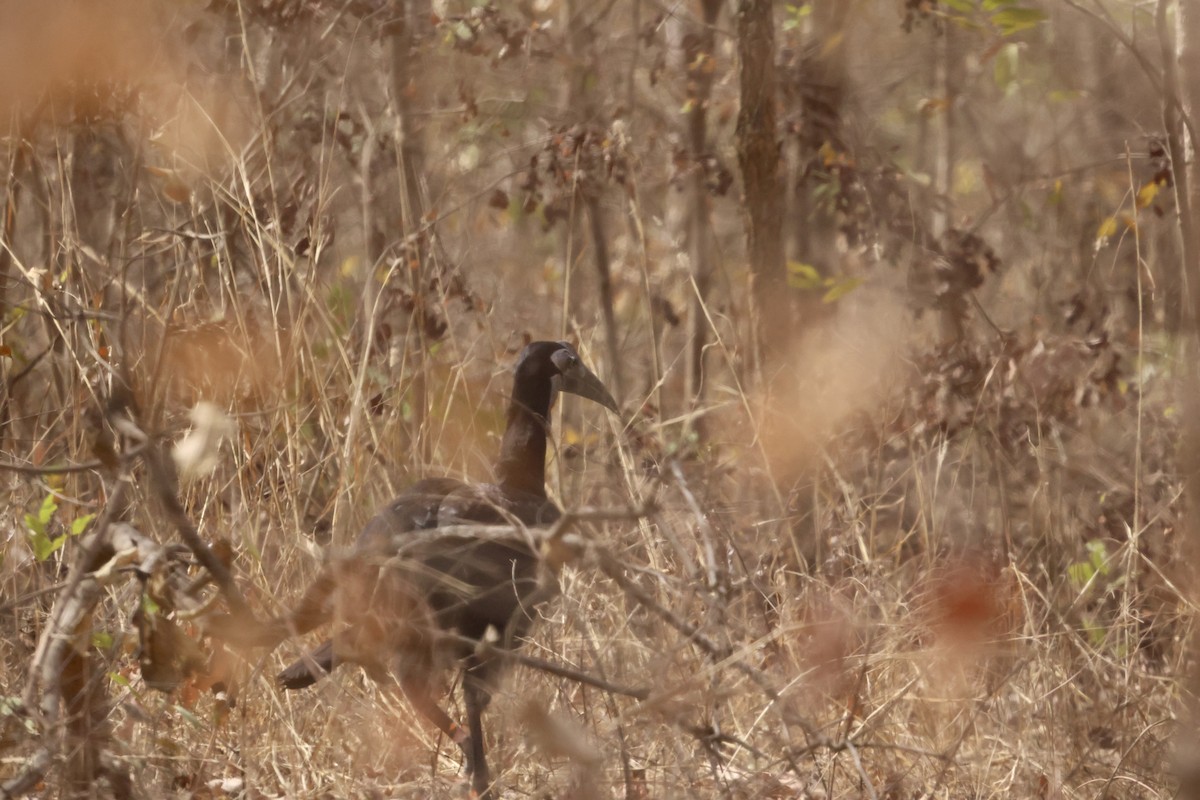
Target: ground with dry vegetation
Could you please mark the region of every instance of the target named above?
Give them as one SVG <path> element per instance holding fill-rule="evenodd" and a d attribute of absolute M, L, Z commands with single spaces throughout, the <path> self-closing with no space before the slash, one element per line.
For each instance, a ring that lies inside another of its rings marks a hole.
<path fill-rule="evenodd" d="M 0 772 L 5 789 L 53 797 L 305 798 L 462 796 L 461 754 L 397 696 L 348 668 L 305 693 L 281 693 L 271 678 L 309 642 L 289 642 L 270 655 L 227 651 L 205 631 L 208 612 L 241 603 L 259 617 L 279 612 L 388 498 L 424 475 L 490 480 L 514 357 L 528 339 L 569 338 L 619 398 L 620 416 L 567 399 L 555 412 L 549 491 L 563 508 L 611 512 L 579 523 L 551 602 L 488 713 L 490 759 L 506 798 L 1170 798 L 1193 606 L 1183 541 L 1177 387 L 1181 358 L 1170 175 L 1159 138 L 1135 138 L 1159 110 L 1133 78 L 1117 82 L 1102 68 L 1113 51 L 1131 73 L 1146 25 L 1121 50 L 1105 50 L 1111 30 L 1081 34 L 1068 6 L 908 3 L 903 14 L 866 5 L 849 31 L 803 2 L 776 8 L 790 326 L 763 332 L 752 306 L 735 152 L 736 50 L 720 4 L 611 3 L 580 39 L 572 3 L 160 3 L 127 1 L 101 16 L 31 11 L 5 49 L 21 54 L 23 81 L 0 80 L 0 103 L 13 120 L 4 143 L 7 206 L 0 259 L 0 483 L 10 512 L 0 517 Z M 933 55 L 962 58 L 958 130 L 934 131 L 947 108 Z M 699 108 L 712 152 L 689 151 Z M 960 159 L 934 170 L 929 141 Z M 691 26 L 712 10 L 717 41 Z M 879 62 L 907 81 L 879 83 Z"/>
<path fill-rule="evenodd" d="M 494 762 L 509 792 L 557 796 L 1045 796 L 1163 796 L 1187 627 L 1180 590 L 1168 353 L 1091 346 L 1075 338 L 1011 338 L 950 349 L 897 347 L 891 369 L 879 370 L 873 350 L 897 346 L 856 325 L 813 333 L 827 359 L 797 357 L 765 398 L 728 386 L 729 401 L 712 409 L 703 445 L 680 444 L 669 426 L 635 407 L 621 420 L 567 406 L 552 467 L 554 493 L 565 506 L 626 510 L 653 500 L 656 509 L 643 519 L 583 525 L 585 536 L 619 560 L 629 584 L 617 583 L 587 551 L 562 570 L 563 598 L 547 607 L 527 654 L 649 695 L 635 700 L 517 665 L 489 714 Z M 233 543 L 233 567 L 252 605 L 265 614 L 294 599 L 319 562 L 318 546 L 344 542 L 390 494 L 424 471 L 488 477 L 476 464 L 495 451 L 509 353 L 486 337 L 448 339 L 428 358 L 426 390 L 441 401 L 422 429 L 430 465 L 414 469 L 399 385 L 375 411 L 351 390 L 357 367 L 346 355 L 315 356 L 323 330 L 292 331 L 291 350 L 305 354 L 280 387 L 236 413 L 236 434 L 220 446 L 213 474 L 186 484 L 186 509 L 204 535 Z M 169 681 L 170 694 L 148 689 L 134 652 L 143 585 L 132 579 L 110 585 L 91 624 L 88 654 L 112 711 L 92 732 L 147 796 L 437 796 L 461 791 L 458 752 L 395 697 L 349 670 L 307 693 L 281 695 L 269 678 L 298 645 L 237 671 L 238 695 L 232 710 L 192 682 Z M 28 527 L 18 516 L 3 561 L 7 610 L 3 682 L 11 703 L 21 697 L 38 638 L 77 541 L 37 564 L 28 548 Z M 10 478 L 11 496 L 36 516 L 46 495 L 59 498 L 50 531 L 103 508 L 104 495 L 82 475 Z M 141 470 L 135 470 L 131 519 L 142 530 L 172 539 Z M 15 711 L 6 718 L 6 772 L 18 771 L 36 742 L 34 723 Z M 180 431 L 184 404 L 169 403 L 164 419 Z"/>

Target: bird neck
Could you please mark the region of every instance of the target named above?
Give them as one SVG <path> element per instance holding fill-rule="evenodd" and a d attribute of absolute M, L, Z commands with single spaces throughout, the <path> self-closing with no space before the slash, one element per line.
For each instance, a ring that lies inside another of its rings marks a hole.
<path fill-rule="evenodd" d="M 497 474 L 500 487 L 506 491 L 517 491 L 545 497 L 545 464 L 551 389 L 549 381 L 538 381 L 534 386 L 518 380 L 514 386 L 513 397 L 507 412 L 507 426 L 502 442 Z"/>

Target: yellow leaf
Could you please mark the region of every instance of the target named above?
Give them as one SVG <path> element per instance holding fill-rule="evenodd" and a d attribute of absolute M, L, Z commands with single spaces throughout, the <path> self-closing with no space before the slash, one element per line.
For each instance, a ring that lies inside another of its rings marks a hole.
<path fill-rule="evenodd" d="M 838 159 L 838 153 L 827 139 L 819 149 L 819 154 L 822 158 L 822 162 L 825 166 L 829 166 L 835 163 Z"/>
<path fill-rule="evenodd" d="M 583 433 L 572 426 L 566 425 L 563 430 L 561 438 L 562 443 L 567 447 L 581 447 L 586 449 L 596 445 L 599 440 L 598 436 L 594 433 Z"/>
<path fill-rule="evenodd" d="M 852 278 L 848 277 L 835 282 L 831 286 L 822 298 L 822 302 L 827 304 L 835 302 L 842 297 L 848 294 L 858 287 L 863 282 L 861 278 Z"/>
<path fill-rule="evenodd" d="M 1061 179 L 1057 179 L 1054 183 L 1053 189 L 1047 202 L 1052 205 L 1058 205 L 1063 201 L 1064 191 L 1063 182 Z"/>
<path fill-rule="evenodd" d="M 1118 223 L 1115 216 L 1110 216 L 1104 220 L 1097 231 L 1096 238 L 1101 240 L 1109 238 L 1117 232 L 1118 228 Z"/>
<path fill-rule="evenodd" d="M 562 432 L 561 439 L 566 446 L 571 446 L 579 444 L 582 440 L 582 437 L 577 429 L 569 425 L 565 425 Z"/>
<path fill-rule="evenodd" d="M 827 39 L 823 45 L 821 50 L 820 57 L 825 58 L 842 45 L 845 37 L 844 31 L 838 31 Z"/>
<path fill-rule="evenodd" d="M 983 171 L 981 162 L 967 159 L 959 162 L 954 165 L 952 191 L 958 195 L 967 195 L 979 188 L 983 178 Z"/>
<path fill-rule="evenodd" d="M 822 287 L 824 283 L 823 278 L 817 268 L 810 264 L 800 262 L 790 261 L 787 264 L 787 282 L 789 287 L 795 289 L 810 290 Z"/>
<path fill-rule="evenodd" d="M 1154 201 L 1161 187 L 1157 180 L 1152 180 L 1140 188 L 1138 192 L 1136 204 L 1138 208 L 1146 208 Z"/>

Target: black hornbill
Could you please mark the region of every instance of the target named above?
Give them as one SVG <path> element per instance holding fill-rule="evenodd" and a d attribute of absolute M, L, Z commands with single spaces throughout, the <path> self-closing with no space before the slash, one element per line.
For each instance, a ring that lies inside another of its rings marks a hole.
<path fill-rule="evenodd" d="M 461 524 L 505 524 L 517 520 L 526 526 L 547 526 L 562 515 L 545 493 L 545 462 L 550 409 L 558 391 L 573 393 L 617 411 L 614 399 L 568 343 L 539 341 L 525 347 L 515 366 L 512 394 L 494 484 L 473 485 L 446 478 L 423 479 L 390 502 L 364 527 L 351 557 L 323 569 L 292 613 L 256 627 L 242 621 L 227 625 L 227 639 L 272 647 L 288 635 L 302 634 L 334 618 L 346 624 L 342 630 L 281 672 L 277 680 L 287 690 L 308 687 L 341 663 L 358 663 L 377 681 L 395 680 L 416 709 L 461 746 L 474 793 L 487 798 L 491 781 L 485 759 L 481 715 L 490 700 L 502 661 L 477 646 L 483 639 L 499 637 L 500 646 L 514 646 L 529 630 L 535 605 L 557 592 L 557 585 L 539 580 L 539 555 L 528 545 L 515 540 L 475 539 L 468 534 L 422 538 L 421 531 Z M 467 732 L 457 726 L 435 700 L 437 673 L 456 660 L 462 665 Z"/>

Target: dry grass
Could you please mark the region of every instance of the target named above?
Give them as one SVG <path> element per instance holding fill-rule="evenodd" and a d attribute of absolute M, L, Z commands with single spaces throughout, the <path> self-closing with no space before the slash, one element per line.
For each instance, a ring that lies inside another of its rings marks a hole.
<path fill-rule="evenodd" d="M 742 397 L 713 411 L 728 438 L 682 460 L 668 454 L 667 429 L 641 419 L 637 439 L 618 423 L 572 408 L 563 425 L 587 445 L 553 463 L 562 504 L 622 506 L 656 493 L 661 509 L 642 523 L 590 525 L 586 534 L 616 554 L 653 606 L 638 602 L 588 561 L 566 568 L 562 599 L 546 609 L 528 653 L 652 693 L 646 702 L 617 697 L 526 668 L 515 668 L 488 716 L 499 777 L 513 794 L 564 796 L 1098 796 L 1106 786 L 1119 797 L 1167 797 L 1164 773 L 1186 633 L 1172 538 L 1176 484 L 1169 473 L 1171 430 L 1152 385 L 1145 401 L 1141 441 L 1132 435 L 1136 406 L 1038 409 L 1017 378 L 1038 355 L 993 355 L 964 427 L 953 434 L 929 421 L 930 376 L 907 375 L 825 431 L 810 429 L 793 410 L 797 440 L 770 442 L 797 457 L 767 460 L 748 432 L 762 426 L 766 402 Z M 290 330 L 288 351 L 300 354 L 271 398 L 237 414 L 238 436 L 225 444 L 215 473 L 188 488 L 189 509 L 203 532 L 233 540 L 244 585 L 265 611 L 293 599 L 318 563 L 314 543 L 329 539 L 323 521 L 334 519 L 333 540 L 343 542 L 390 493 L 422 469 L 414 439 L 430 449 L 429 469 L 486 478 L 479 466 L 495 450 L 503 355 L 491 367 L 430 367 L 424 428 L 414 429 L 404 418 L 405 380 L 397 380 L 377 416 L 367 409 L 366 390 L 354 392 L 354 359 L 316 345 L 330 330 Z M 280 695 L 267 678 L 295 651 L 286 648 L 255 666 L 233 711 L 220 717 L 211 697 L 163 696 L 140 685 L 127 616 L 137 604 L 136 583 L 115 587 L 96 628 L 115 634 L 117 645 L 98 651 L 107 670 L 129 681 L 112 682 L 114 750 L 150 796 L 194 796 L 198 785 L 237 778 L 253 796 L 440 796 L 458 791 L 458 753 L 399 701 L 349 670 L 308 693 Z M 3 693 L 17 696 L 49 596 L 17 607 L 5 648 Z M 53 582 L 57 560 L 32 564 L 20 528 L 11 531 L 3 570 L 6 597 Z M 91 478 L 77 475 L 58 482 L 12 480 L 13 507 L 32 509 L 50 487 L 88 510 L 99 501 Z M 428 361 L 478 351 L 489 343 L 450 337 Z M 712 643 L 711 653 L 654 610 L 666 609 Z M 140 526 L 165 535 L 149 502 L 133 509 Z M 8 771 L 20 765 L 19 727 L 11 723 Z M 1105 568 L 1081 579 L 1091 543 Z M 822 375 L 858 387 L 861 378 L 842 367 Z M 1007 432 L 1025 410 L 1040 427 Z M 789 471 L 778 493 L 768 488 L 772 469 Z M 581 743 L 564 755 L 562 730 Z M 1140 445 L 1142 474 L 1130 472 Z M 806 407 L 786 392 L 786 408 Z"/>
<path fill-rule="evenodd" d="M 651 693 L 643 700 L 611 694 L 517 665 L 487 715 L 492 763 L 508 797 L 1164 798 L 1192 608 L 1177 535 L 1181 482 L 1174 468 L 1174 342 L 1113 314 L 1106 339 L 1034 319 L 1004 338 L 976 318 L 966 341 L 943 348 L 898 292 L 870 284 L 850 294 L 762 373 L 752 370 L 742 276 L 732 270 L 708 307 L 712 340 L 707 401 L 691 409 L 681 387 L 683 332 L 652 315 L 663 297 L 683 309 L 691 291 L 665 228 L 646 242 L 621 234 L 615 276 L 622 336 L 619 366 L 606 355 L 595 309 L 565 297 L 565 277 L 551 268 L 566 245 L 486 205 L 502 166 L 485 163 L 446 172 L 419 273 L 400 242 L 375 266 L 363 263 L 362 202 L 393 212 L 401 202 L 393 185 L 364 202 L 358 173 L 325 123 L 353 99 L 365 119 L 383 126 L 386 104 L 364 76 L 379 59 L 338 41 L 344 88 L 312 103 L 313 128 L 280 125 L 245 96 L 223 108 L 212 84 L 171 102 L 169 78 L 128 107 L 39 128 L 13 180 L 32 187 L 17 214 L 4 320 L 7 462 L 42 468 L 105 457 L 103 413 L 121 371 L 133 377 L 140 424 L 169 443 L 183 436 L 196 401 L 213 401 L 236 422 L 211 472 L 185 485 L 186 511 L 205 537 L 232 541 L 238 580 L 255 609 L 271 614 L 296 596 L 319 564 L 323 547 L 346 545 L 379 504 L 420 476 L 438 474 L 486 480 L 499 439 L 510 362 L 525 336 L 571 336 L 600 376 L 621 368 L 627 392 L 622 420 L 567 402 L 559 417 L 550 491 L 563 507 L 633 508 L 654 497 L 658 507 L 646 519 L 585 525 L 586 536 L 620 561 L 624 582 L 587 557 L 564 568 L 562 598 L 547 606 L 525 653 Z M 281 694 L 269 680 L 300 643 L 246 665 L 234 710 L 196 691 L 154 692 L 140 680 L 130 616 L 142 601 L 136 580 L 113 583 L 92 622 L 92 653 L 111 706 L 104 743 L 144 797 L 436 797 L 461 795 L 460 754 L 396 697 L 349 669 L 305 693 Z M 78 550 L 77 538 L 41 563 L 32 557 L 24 514 L 57 497 L 52 533 L 105 506 L 112 479 L 49 470 L 0 472 L 10 512 L 3 520 L 0 779 L 18 774 L 45 732 L 15 711 L 57 587 Z M 173 539 L 140 469 L 127 517 L 163 541 Z M 266 83 L 289 78 L 254 30 L 248 34 Z M 655 213 L 615 198 L 614 212 L 655 231 Z M 46 795 L 70 795 L 58 770 L 46 778 Z M 731 213 L 717 222 L 727 242 L 737 237 Z M 540 141 L 506 145 L 523 156 Z M 154 56 L 173 62 L 170 40 Z"/>

